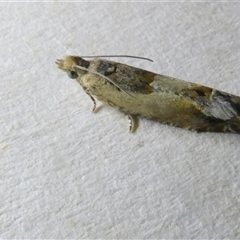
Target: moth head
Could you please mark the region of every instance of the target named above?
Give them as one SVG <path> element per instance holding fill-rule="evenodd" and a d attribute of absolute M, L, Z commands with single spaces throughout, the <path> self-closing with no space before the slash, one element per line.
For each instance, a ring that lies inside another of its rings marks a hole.
<path fill-rule="evenodd" d="M 78 56 L 68 56 L 61 60 L 57 60 L 56 63 L 60 69 L 66 72 L 67 72 L 68 76 L 73 79 L 76 79 L 87 73 L 93 74 L 101 78 L 101 79 L 105 79 L 107 82 L 112 84 L 120 90 L 131 96 L 131 95 L 114 81 L 103 73 L 99 72 L 96 70 L 90 68 L 90 61 L 88 61 Z M 108 71 L 113 72 L 115 71 L 115 66 L 111 66 L 111 68 L 110 69 L 108 64 Z"/>
<path fill-rule="evenodd" d="M 66 72 L 67 72 L 68 77 L 72 78 L 70 79 L 75 79 L 84 74 L 88 71 L 88 68 L 90 64 L 90 62 L 83 59 L 83 58 L 76 56 L 67 56 L 63 59 L 59 60 L 56 61 L 56 63 L 60 69 Z"/>

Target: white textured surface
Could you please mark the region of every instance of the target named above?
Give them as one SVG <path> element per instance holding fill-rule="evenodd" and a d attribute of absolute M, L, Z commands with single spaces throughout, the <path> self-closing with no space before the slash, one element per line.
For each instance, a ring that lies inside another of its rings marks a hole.
<path fill-rule="evenodd" d="M 91 114 L 92 102 L 79 86 L 55 67 L 55 60 L 69 54 L 85 55 L 108 54 L 125 54 L 149 57 L 153 59 L 154 63 L 129 59 L 116 59 L 119 61 L 160 73 L 191 81 L 240 95 L 240 73 L 239 69 L 240 49 L 240 26 L 239 3 L 61 3 L 56 1 L 49 3 L 0 3 L 0 30 L 1 34 L 0 45 L 1 64 L 0 79 L 0 120 L 1 126 L 0 145 L 0 178 L 1 182 L 0 215 L 0 238 L 46 238 L 50 239 L 79 238 L 240 238 L 239 222 L 240 210 L 240 160 L 239 135 L 207 133 L 198 134 L 142 119 L 138 130 L 134 135 L 127 133 L 128 121 L 124 115 L 111 108 L 104 107 L 96 114 Z"/>

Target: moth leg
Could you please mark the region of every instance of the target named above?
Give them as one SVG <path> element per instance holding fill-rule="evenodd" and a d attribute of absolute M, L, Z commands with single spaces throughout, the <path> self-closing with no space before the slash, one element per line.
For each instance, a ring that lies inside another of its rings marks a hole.
<path fill-rule="evenodd" d="M 90 95 L 89 95 L 92 100 L 94 105 L 92 111 L 93 113 L 95 111 L 96 107 L 96 102 L 94 98 Z"/>
<path fill-rule="evenodd" d="M 93 113 L 96 109 L 96 102 L 92 95 L 88 92 L 86 90 L 87 95 L 90 97 L 93 102 L 94 105 L 92 111 Z"/>
<path fill-rule="evenodd" d="M 129 133 L 133 133 L 137 130 L 138 126 L 138 120 L 137 116 L 133 115 L 128 115 L 129 125 Z"/>

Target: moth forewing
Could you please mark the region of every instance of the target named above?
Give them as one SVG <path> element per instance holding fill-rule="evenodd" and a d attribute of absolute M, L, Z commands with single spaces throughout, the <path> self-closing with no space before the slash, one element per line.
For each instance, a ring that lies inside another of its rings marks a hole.
<path fill-rule="evenodd" d="M 64 71 L 66 71 L 71 78 L 75 78 L 85 91 L 93 100 L 95 109 L 95 98 L 107 105 L 114 107 L 127 114 L 130 120 L 130 130 L 134 128 L 133 119 L 139 116 L 144 117 L 164 123 L 199 132 L 209 131 L 212 132 L 225 132 L 240 133 L 240 97 L 197 84 L 162 75 L 120 63 L 98 58 L 88 61 L 78 56 L 68 56 L 61 60 L 57 60 L 58 67 Z"/>

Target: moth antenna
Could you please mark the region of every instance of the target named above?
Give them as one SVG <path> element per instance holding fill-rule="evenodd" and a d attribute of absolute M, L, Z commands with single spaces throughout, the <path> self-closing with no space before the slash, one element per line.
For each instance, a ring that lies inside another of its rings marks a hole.
<path fill-rule="evenodd" d="M 91 70 L 90 70 L 87 68 L 79 66 L 76 66 L 77 69 L 78 67 L 78 69 L 86 71 L 97 75 L 105 79 L 109 82 L 111 83 L 119 89 L 124 92 L 130 96 L 134 97 L 133 96 L 119 86 L 113 81 L 111 79 L 104 75 L 98 72 Z"/>
<path fill-rule="evenodd" d="M 132 58 L 145 60 L 153 62 L 153 60 L 145 57 L 134 56 L 130 55 L 98 55 L 94 56 L 80 56 L 83 58 L 89 58 L 104 57 L 110 57 L 108 58 L 115 57 L 121 57 Z"/>

